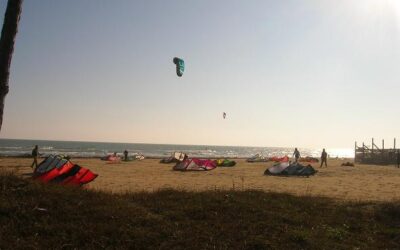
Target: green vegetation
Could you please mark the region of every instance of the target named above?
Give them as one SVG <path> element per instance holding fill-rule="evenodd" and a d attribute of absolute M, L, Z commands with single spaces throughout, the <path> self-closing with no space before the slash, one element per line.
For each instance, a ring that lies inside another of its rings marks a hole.
<path fill-rule="evenodd" d="M 137 193 L 117 195 L 54 185 L 44 185 L 8 174 L 0 174 L 0 249 L 76 249 L 120 248 L 141 249 L 326 249 L 400 249 L 400 202 L 386 203 L 340 203 L 325 198 L 299 197 L 285 194 L 267 193 L 255 191 L 213 191 L 197 193 L 171 190 L 163 190 L 153 193 Z"/>

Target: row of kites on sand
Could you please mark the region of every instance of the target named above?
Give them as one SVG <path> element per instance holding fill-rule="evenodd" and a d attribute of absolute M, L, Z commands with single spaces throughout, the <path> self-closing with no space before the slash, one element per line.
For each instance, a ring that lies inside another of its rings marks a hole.
<path fill-rule="evenodd" d="M 33 175 L 33 179 L 37 180 L 44 183 L 51 183 L 64 185 L 81 186 L 95 180 L 99 176 L 90 170 L 73 163 L 69 158 L 61 155 L 50 155 L 43 160 L 36 168 Z M 298 164 L 290 162 L 288 156 L 280 157 L 271 157 L 267 158 L 259 154 L 245 160 L 250 163 L 259 162 L 266 162 L 271 161 L 275 162 L 273 166 L 266 169 L 264 175 L 291 176 L 309 176 L 314 175 L 317 171 L 309 164 L 303 166 L 300 162 L 313 163 L 318 162 L 318 159 L 310 157 L 300 158 Z M 178 171 L 208 171 L 216 169 L 218 167 L 234 167 L 237 162 L 227 159 L 217 159 L 215 160 L 209 159 L 189 158 L 187 154 L 180 152 L 175 152 L 169 157 L 161 159 L 160 163 L 169 164 L 175 164 L 172 169 Z M 101 158 L 108 163 L 119 163 L 122 161 L 144 160 L 146 158 L 142 154 L 131 157 L 122 158 L 115 154 Z"/>
<path fill-rule="evenodd" d="M 273 166 L 266 169 L 264 173 L 266 175 L 291 176 L 309 176 L 313 175 L 317 172 L 310 164 L 304 165 L 298 162 L 294 163 L 291 162 L 288 156 L 280 157 L 270 157 L 268 158 L 264 157 L 260 154 L 256 154 L 256 155 L 247 159 L 246 161 L 251 163 L 260 162 L 266 162 L 271 161 L 275 162 Z M 172 170 L 183 171 L 209 171 L 214 169 L 218 167 L 233 167 L 237 164 L 235 161 L 227 159 L 219 159 L 215 160 L 207 159 L 190 158 L 185 154 L 181 152 L 174 152 L 171 157 L 163 159 L 159 162 L 168 164 L 169 163 L 176 163 Z M 301 162 L 314 163 L 318 162 L 318 158 L 308 157 L 298 159 Z"/>

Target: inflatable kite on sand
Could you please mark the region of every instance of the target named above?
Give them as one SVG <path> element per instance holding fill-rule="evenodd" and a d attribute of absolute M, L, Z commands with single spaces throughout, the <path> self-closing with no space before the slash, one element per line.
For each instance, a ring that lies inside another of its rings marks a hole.
<path fill-rule="evenodd" d="M 251 157 L 246 160 L 248 162 L 254 163 L 255 162 L 265 162 L 270 161 L 261 154 L 257 154 Z"/>
<path fill-rule="evenodd" d="M 98 175 L 85 168 L 71 162 L 69 159 L 62 156 L 55 156 L 51 155 L 42 161 L 35 170 L 33 178 L 40 181 L 44 183 L 55 183 L 65 185 L 71 185 L 80 186 L 88 183 L 94 180 Z"/>
<path fill-rule="evenodd" d="M 164 158 L 160 160 L 160 163 L 177 163 L 181 162 L 187 158 L 188 158 L 186 154 L 182 152 L 174 152 L 170 157 Z"/>
<path fill-rule="evenodd" d="M 289 158 L 288 156 L 280 157 L 272 156 L 274 157 L 270 157 L 269 159 L 270 161 L 279 162 L 289 162 Z"/>
<path fill-rule="evenodd" d="M 232 167 L 236 165 L 236 162 L 232 160 L 224 159 L 218 159 L 216 160 L 215 161 L 216 165 L 219 167 Z"/>
<path fill-rule="evenodd" d="M 304 176 L 308 177 L 318 172 L 310 165 L 305 166 L 298 163 L 280 162 L 278 162 L 271 167 L 265 170 L 264 174 L 267 175 L 288 176 Z"/>
<path fill-rule="evenodd" d="M 198 159 L 194 158 L 192 159 L 186 159 L 181 162 L 177 163 L 173 168 L 173 170 L 182 171 L 207 171 L 215 169 L 217 167 L 216 162 L 208 159 Z"/>

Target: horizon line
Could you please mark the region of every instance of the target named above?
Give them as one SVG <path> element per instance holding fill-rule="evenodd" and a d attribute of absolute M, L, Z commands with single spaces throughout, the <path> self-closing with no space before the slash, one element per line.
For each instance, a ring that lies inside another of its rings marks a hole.
<path fill-rule="evenodd" d="M 94 143 L 101 143 L 122 144 L 137 144 L 158 145 L 164 145 L 185 146 L 203 146 L 224 147 L 236 147 L 257 148 L 296 148 L 294 147 L 308 149 L 316 148 L 318 147 L 313 147 L 283 146 L 251 146 L 245 145 L 247 146 L 231 145 L 218 145 L 208 144 L 210 145 L 202 144 L 184 144 L 162 143 L 158 143 L 136 142 L 121 142 L 99 141 L 89 141 L 81 140 L 83 141 L 77 140 L 68 140 L 46 139 L 29 139 L 23 138 L 25 139 L 17 138 L 4 138 L 0 137 L 0 140 L 18 140 L 37 141 L 41 141 L 62 142 L 73 142 Z M 331 148 L 327 148 L 330 149 L 350 149 L 353 147 L 333 147 Z"/>

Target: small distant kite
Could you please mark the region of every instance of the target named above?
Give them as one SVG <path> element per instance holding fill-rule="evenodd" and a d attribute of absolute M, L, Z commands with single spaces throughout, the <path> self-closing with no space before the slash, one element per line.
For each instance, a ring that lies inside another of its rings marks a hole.
<path fill-rule="evenodd" d="M 183 77 L 182 76 L 185 69 L 185 65 L 184 60 L 176 57 L 174 57 L 173 60 L 173 62 L 176 66 L 176 73 L 179 77 Z"/>
<path fill-rule="evenodd" d="M 224 111 L 223 113 L 223 119 L 227 118 L 226 117 L 226 113 Z"/>

